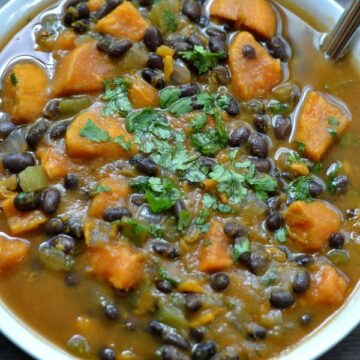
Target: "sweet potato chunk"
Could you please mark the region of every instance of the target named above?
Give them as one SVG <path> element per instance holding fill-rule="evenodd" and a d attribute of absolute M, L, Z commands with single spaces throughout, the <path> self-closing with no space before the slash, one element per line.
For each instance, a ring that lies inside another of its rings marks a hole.
<path fill-rule="evenodd" d="M 68 155 L 72 157 L 91 159 L 99 157 L 103 157 L 108 159 L 123 158 L 128 158 L 134 153 L 134 147 L 129 151 L 127 151 L 117 144 L 110 142 L 100 142 L 98 143 L 80 135 L 81 131 L 89 120 L 96 124 L 97 127 L 108 132 L 111 138 L 114 138 L 118 136 L 123 136 L 127 141 L 131 139 L 131 137 L 124 128 L 123 122 L 119 119 L 108 117 L 102 117 L 97 109 L 81 113 L 71 124 L 67 130 L 65 141 Z"/>
<path fill-rule="evenodd" d="M 41 159 L 40 160 L 41 165 L 49 179 L 53 180 L 65 177 L 73 169 L 73 165 L 69 158 L 58 150 L 50 147 L 46 147 L 44 148 L 39 148 L 37 152 L 37 156 Z"/>
<path fill-rule="evenodd" d="M 48 99 L 48 78 L 45 70 L 35 63 L 27 63 L 23 62 L 17 64 L 9 71 L 4 80 L 3 89 L 4 110 L 12 114 L 17 123 L 30 123 L 34 121 L 40 116 L 45 105 Z"/>
<path fill-rule="evenodd" d="M 77 36 L 74 31 L 66 29 L 67 30 L 65 30 L 61 32 L 56 40 L 52 49 L 53 51 L 60 50 L 71 50 L 75 48 L 75 41 Z"/>
<path fill-rule="evenodd" d="M 268 0 L 238 0 L 238 15 L 236 24 L 236 28 L 245 30 L 249 31 L 253 33 L 258 37 L 265 39 L 271 39 L 275 35 L 277 26 L 277 22 L 276 15 L 270 4 Z"/>
<path fill-rule="evenodd" d="M 312 280 L 311 285 L 309 289 L 306 294 L 307 300 L 318 305 L 333 305 L 337 306 L 341 305 L 344 301 L 347 294 L 348 286 L 348 280 L 344 274 L 338 272 L 332 265 L 328 264 L 323 264 L 312 274 Z"/>
<path fill-rule="evenodd" d="M 308 203 L 301 201 L 296 201 L 290 205 L 285 214 L 285 220 L 293 240 L 303 251 L 312 252 L 318 251 L 325 246 L 331 234 L 339 230 L 341 223 L 340 215 L 329 205 L 322 201 L 315 201 Z"/>
<path fill-rule="evenodd" d="M 25 258 L 28 253 L 30 245 L 28 241 L 20 239 L 8 237 L 0 233 L 0 274 L 5 271 L 19 263 Z"/>
<path fill-rule="evenodd" d="M 135 42 L 141 41 L 143 38 L 148 25 L 145 20 L 131 2 L 125 1 L 109 14 L 100 20 L 96 25 L 95 30 L 109 35 L 123 39 L 128 39 Z"/>
<path fill-rule="evenodd" d="M 144 80 L 140 78 L 135 78 L 132 82 L 132 84 L 129 90 L 129 99 L 131 103 L 134 108 L 158 107 L 159 103 L 158 93 L 156 89 L 151 85 Z"/>
<path fill-rule="evenodd" d="M 117 179 L 109 178 L 101 181 L 100 185 L 109 188 L 110 191 L 106 192 L 101 192 L 96 195 L 93 199 L 89 211 L 89 216 L 97 218 L 102 218 L 105 208 L 111 207 L 119 205 L 123 205 L 131 191 L 131 190 L 127 183 L 124 179 Z"/>
<path fill-rule="evenodd" d="M 59 96 L 91 92 L 100 91 L 103 89 L 103 82 L 105 79 L 109 79 L 115 76 L 115 68 L 108 56 L 106 54 L 99 52 L 96 48 L 96 43 L 93 41 L 82 43 L 59 61 L 56 71 L 53 87 L 53 96 Z"/>
<path fill-rule="evenodd" d="M 214 272 L 218 271 L 223 270 L 231 266 L 232 262 L 232 259 L 229 252 L 230 238 L 224 233 L 222 224 L 216 220 L 212 220 L 208 231 L 205 238 L 201 244 L 199 260 L 199 270 L 206 272 Z"/>
<path fill-rule="evenodd" d="M 85 240 L 86 244 L 90 247 L 93 247 L 106 245 L 113 241 L 117 239 L 118 235 L 118 230 L 116 226 L 107 221 L 101 220 L 94 218 L 87 218 L 85 222 L 83 227 Z"/>
<path fill-rule="evenodd" d="M 102 6 L 104 6 L 106 2 L 105 0 L 89 0 L 87 4 L 88 7 L 90 11 L 91 12 L 99 10 Z"/>
<path fill-rule="evenodd" d="M 315 91 L 311 91 L 306 97 L 302 107 L 301 112 L 297 120 L 297 126 L 294 140 L 305 145 L 305 155 L 314 161 L 319 161 L 324 155 L 335 139 L 343 133 L 348 125 L 349 119 L 340 108 L 331 103 L 324 97 Z"/>
<path fill-rule="evenodd" d="M 89 248 L 89 254 L 90 264 L 95 274 L 100 278 L 109 281 L 116 289 L 128 290 L 137 286 L 144 276 L 144 259 L 142 254 L 136 252 L 128 246 L 121 244 L 109 245 L 102 247 Z"/>
<path fill-rule="evenodd" d="M 232 86 L 235 93 L 239 99 L 247 100 L 256 97 L 260 97 L 264 95 L 274 87 L 278 83 L 282 80 L 282 72 L 280 60 L 272 58 L 268 53 L 254 38 L 249 32 L 239 32 L 234 38 L 229 47 L 229 64 L 232 76 Z M 246 45 L 250 45 L 256 50 L 256 57 L 253 59 L 246 58 L 243 54 L 243 47 Z"/>
<path fill-rule="evenodd" d="M 210 10 L 210 15 L 213 16 L 223 18 L 227 20 L 234 21 L 236 21 L 238 18 L 239 7 L 242 0 L 214 0 L 211 5 Z"/>
<path fill-rule="evenodd" d="M 16 235 L 24 233 L 35 230 L 41 225 L 47 221 L 47 217 L 39 210 L 22 212 L 16 209 L 14 205 L 14 197 L 9 197 L 2 202 L 3 210 L 8 222 L 8 225 L 12 233 Z"/>

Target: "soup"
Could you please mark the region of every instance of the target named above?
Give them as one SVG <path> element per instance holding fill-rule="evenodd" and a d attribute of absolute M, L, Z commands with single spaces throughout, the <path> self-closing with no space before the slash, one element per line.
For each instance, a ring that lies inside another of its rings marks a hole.
<path fill-rule="evenodd" d="M 360 116 L 358 75 L 348 57 L 335 64 L 325 59 L 317 47 L 321 34 L 303 18 L 274 2 L 218 0 L 207 3 L 175 0 L 139 1 L 70 0 L 57 2 L 34 18 L 5 45 L 0 55 L 1 84 L 0 122 L 1 148 L 0 285 L 1 299 L 32 328 L 76 357 L 94 359 L 217 359 L 225 360 L 270 358 L 288 350 L 320 326 L 344 303 L 359 279 L 359 166 L 356 151 L 360 144 L 360 126 L 355 120 Z"/>

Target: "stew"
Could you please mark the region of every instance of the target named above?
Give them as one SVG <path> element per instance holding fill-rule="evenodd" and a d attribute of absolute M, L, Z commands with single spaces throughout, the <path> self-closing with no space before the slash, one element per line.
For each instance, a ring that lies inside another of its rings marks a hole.
<path fill-rule="evenodd" d="M 78 358 L 110 360 L 123 359 L 206 360 L 266 359 L 288 350 L 324 323 L 345 301 L 359 280 L 360 232 L 360 166 L 356 155 L 360 145 L 359 75 L 349 56 L 336 64 L 326 60 L 316 46 L 323 28 L 308 16 L 275 2 L 264 0 L 214 0 L 209 2 L 190 0 L 72 0 L 55 2 L 18 31 L 1 50 L 0 141 L 1 166 L 0 183 L 0 297 L 17 315 L 41 334 Z"/>

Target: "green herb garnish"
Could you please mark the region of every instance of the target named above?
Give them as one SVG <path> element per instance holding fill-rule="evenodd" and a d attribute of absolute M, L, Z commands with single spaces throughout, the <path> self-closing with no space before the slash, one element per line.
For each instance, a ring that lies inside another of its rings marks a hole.
<path fill-rule="evenodd" d="M 107 142 L 111 141 L 110 135 L 107 131 L 100 128 L 90 119 L 88 119 L 88 120 L 83 128 L 79 131 L 80 136 L 88 139 L 96 143 Z"/>
<path fill-rule="evenodd" d="M 242 255 L 246 254 L 247 253 L 251 253 L 251 244 L 248 238 L 244 237 L 238 238 L 236 244 L 234 244 L 232 252 L 232 257 L 234 262 L 238 262 Z"/>

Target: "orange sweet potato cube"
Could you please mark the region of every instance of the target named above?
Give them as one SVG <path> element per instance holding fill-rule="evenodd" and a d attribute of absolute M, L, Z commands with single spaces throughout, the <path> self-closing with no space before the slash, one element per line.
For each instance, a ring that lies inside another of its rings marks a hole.
<path fill-rule="evenodd" d="M 129 99 L 132 105 L 135 109 L 139 108 L 154 107 L 158 107 L 159 103 L 158 91 L 151 85 L 141 78 L 137 76 L 132 82 L 131 86 L 129 90 Z"/>
<path fill-rule="evenodd" d="M 30 245 L 28 241 L 21 239 L 8 237 L 3 234 L 0 234 L 0 274 L 4 271 L 9 269 L 22 261 L 27 255 L 29 251 Z"/>
<path fill-rule="evenodd" d="M 238 11 L 240 4 L 241 0 L 215 0 L 211 3 L 210 10 L 210 15 L 232 21 L 236 21 L 238 18 Z"/>

